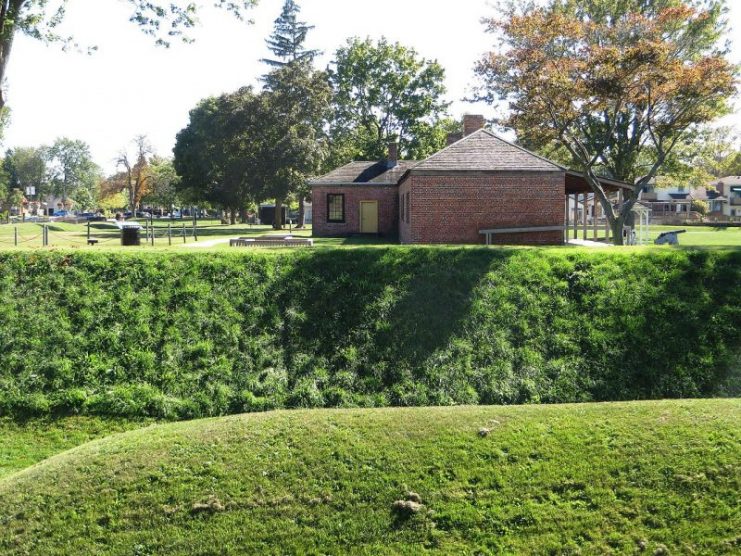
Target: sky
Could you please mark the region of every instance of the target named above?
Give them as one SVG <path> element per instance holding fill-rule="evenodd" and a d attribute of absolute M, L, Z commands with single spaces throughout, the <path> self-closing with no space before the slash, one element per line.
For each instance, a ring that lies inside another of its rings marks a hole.
<path fill-rule="evenodd" d="M 136 135 L 146 134 L 158 155 L 170 156 L 177 132 L 188 124 L 188 113 L 202 98 L 232 91 L 244 85 L 259 85 L 259 77 L 268 70 L 259 60 L 270 55 L 265 45 L 284 0 L 263 0 L 249 13 L 255 24 L 240 23 L 227 14 L 209 7 L 212 3 L 202 0 L 201 25 L 189 34 L 196 40 L 193 44 L 174 43 L 169 49 L 154 46 L 154 41 L 129 22 L 130 7 L 122 0 L 70 0 L 62 34 L 72 34 L 80 45 L 98 47 L 92 55 L 76 52 L 62 52 L 58 45 L 47 46 L 23 36 L 16 37 L 7 74 L 6 96 L 12 111 L 2 148 L 48 144 L 61 135 L 88 142 L 95 160 L 108 174 L 114 171 L 116 157 L 123 149 L 133 150 L 132 140 Z M 480 18 L 494 13 L 490 0 L 459 0 L 452 2 L 437 0 L 300 0 L 302 19 L 316 26 L 307 39 L 307 47 L 321 49 L 324 53 L 317 63 L 323 67 L 332 61 L 335 50 L 352 36 L 390 39 L 414 48 L 424 57 L 437 60 L 446 70 L 447 99 L 452 102 L 450 113 L 457 117 L 465 113 L 481 113 L 488 117 L 495 115 L 492 107 L 463 101 L 475 81 L 473 67 L 477 59 L 493 45 L 496 37 L 486 34 Z M 739 28 L 741 21 L 741 0 L 731 0 L 731 27 Z M 724 119 L 722 124 L 735 126 L 741 133 L 741 101 L 735 114 Z M 741 38 L 734 46 L 732 60 L 741 63 Z"/>

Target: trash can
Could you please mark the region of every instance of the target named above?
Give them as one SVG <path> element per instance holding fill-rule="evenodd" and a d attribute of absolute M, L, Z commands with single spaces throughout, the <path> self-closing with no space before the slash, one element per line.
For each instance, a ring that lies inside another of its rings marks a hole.
<path fill-rule="evenodd" d="M 130 226 L 121 228 L 121 246 L 137 246 L 141 245 L 140 234 L 140 226 Z"/>

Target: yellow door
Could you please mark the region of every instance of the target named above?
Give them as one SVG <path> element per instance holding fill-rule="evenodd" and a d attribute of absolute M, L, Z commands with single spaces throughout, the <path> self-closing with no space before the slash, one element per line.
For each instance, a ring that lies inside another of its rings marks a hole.
<path fill-rule="evenodd" d="M 378 232 L 378 201 L 361 201 L 360 206 L 360 233 L 377 234 Z"/>

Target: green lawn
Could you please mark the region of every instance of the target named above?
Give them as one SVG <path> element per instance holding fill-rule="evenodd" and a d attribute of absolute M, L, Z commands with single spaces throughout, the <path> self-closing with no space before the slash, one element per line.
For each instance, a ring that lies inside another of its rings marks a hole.
<path fill-rule="evenodd" d="M 192 222 L 187 220 L 173 222 L 165 219 L 152 221 L 156 227 L 154 249 L 183 250 L 192 251 L 196 243 L 210 250 L 220 250 L 229 249 L 227 239 L 244 236 L 258 236 L 276 233 L 270 226 L 232 225 L 221 225 L 216 221 L 201 221 L 198 226 L 198 243 L 192 235 Z M 120 249 L 119 230 L 109 223 L 92 223 L 91 228 L 91 237 L 99 239 L 99 244 L 93 247 L 87 246 L 87 226 L 83 224 L 50 223 L 49 247 L 55 248 Z M 690 247 L 741 247 L 741 227 L 725 228 L 706 226 L 691 227 L 673 226 L 652 226 L 650 236 L 653 241 L 661 232 L 683 228 L 688 232 L 680 236 L 680 245 Z M 30 249 L 42 247 L 42 224 L 26 223 L 16 225 L 0 225 L 0 249 L 15 249 L 15 229 L 18 229 L 18 248 Z M 346 247 L 376 245 L 386 245 L 390 241 L 376 238 L 320 238 L 315 241 L 317 247 Z M 287 230 L 283 233 L 291 233 L 298 237 L 311 237 L 311 226 L 303 230 Z M 151 250 L 154 246 L 146 244 L 139 249 Z M 604 238 L 604 230 L 599 230 L 598 238 Z M 587 239 L 594 238 L 590 228 Z M 168 227 L 172 227 L 170 233 L 168 238 Z"/>
<path fill-rule="evenodd" d="M 137 248 L 120 246 L 120 231 L 112 223 L 92 223 L 91 228 L 91 238 L 100 240 L 98 244 L 92 247 L 87 245 L 87 224 L 49 223 L 49 248 L 79 248 L 97 250 L 167 250 L 192 251 L 198 247 L 210 250 L 220 250 L 229 249 L 228 239 L 239 237 L 257 237 L 277 233 L 269 226 L 243 224 L 231 225 L 222 225 L 215 221 L 198 222 L 197 238 L 193 237 L 192 224 L 189 220 L 170 222 L 170 220 L 153 220 L 155 231 L 154 245 L 144 241 L 144 232 L 142 232 L 142 246 Z M 43 249 L 42 230 L 43 224 L 26 223 L 15 225 L 0 224 L 0 250 L 9 249 Z M 348 246 L 389 245 L 389 241 L 377 238 L 323 238 L 316 240 L 317 246 L 329 247 Z M 291 234 L 297 237 L 311 237 L 311 226 L 301 230 L 286 228 L 281 234 Z M 16 247 L 16 229 L 19 242 Z"/>
<path fill-rule="evenodd" d="M 741 402 L 732 399 L 551 406 L 482 407 L 274 412 L 153 426 L 89 443 L 0 480 L 0 554 L 441 554 L 737 554 L 741 543 L 738 495 L 741 472 Z M 420 500 L 421 505 L 398 509 L 396 501 Z"/>
<path fill-rule="evenodd" d="M 679 239 L 681 246 L 692 247 L 703 247 L 708 246 L 717 247 L 741 247 L 741 227 L 729 227 L 725 228 L 721 227 L 705 226 L 667 226 L 651 225 L 649 232 L 649 236 L 652 242 L 663 232 L 677 230 L 686 230 L 686 233 L 680 234 Z M 597 236 L 599 240 L 603 240 L 605 236 L 605 231 L 603 228 L 598 230 Z M 594 238 L 592 228 L 588 229 L 587 239 L 591 240 Z M 580 228 L 578 236 L 579 240 L 583 238 L 583 233 Z M 573 229 L 569 234 L 569 238 L 573 238 Z"/>
<path fill-rule="evenodd" d="M 741 227 L 732 227 L 724 228 L 720 227 L 704 226 L 693 227 L 689 226 L 651 226 L 651 237 L 653 241 L 660 233 L 675 230 L 685 230 L 688 232 L 679 235 L 680 245 L 687 246 L 727 246 L 741 247 Z"/>
<path fill-rule="evenodd" d="M 146 425 L 147 421 L 136 421 L 121 419 L 105 419 L 97 417 L 80 416 L 56 420 L 48 419 L 36 419 L 23 422 L 17 422 L 7 418 L 0 418 L 0 478 L 28 467 L 53 455 L 95 439 Z"/>

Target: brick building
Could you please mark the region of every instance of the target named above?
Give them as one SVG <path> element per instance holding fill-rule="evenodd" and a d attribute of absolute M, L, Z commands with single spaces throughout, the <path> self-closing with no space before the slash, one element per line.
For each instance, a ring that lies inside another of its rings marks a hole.
<path fill-rule="evenodd" d="M 397 161 L 395 144 L 390 147 L 388 159 L 380 162 L 352 162 L 310 182 L 314 209 L 313 235 L 317 237 L 329 237 L 372 234 L 398 238 L 402 243 L 483 243 L 486 236 L 490 242 L 514 244 L 559 244 L 564 242 L 564 226 L 568 213 L 568 195 L 586 194 L 589 188 L 582 176 L 505 140 L 484 128 L 484 118 L 480 116 L 465 116 L 463 133 L 451 140 L 449 146 L 423 161 Z"/>

